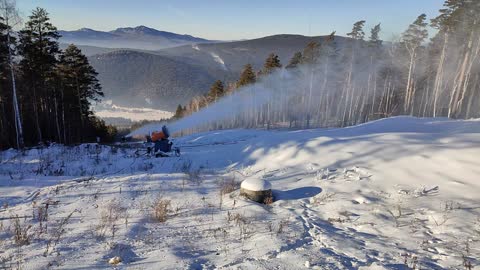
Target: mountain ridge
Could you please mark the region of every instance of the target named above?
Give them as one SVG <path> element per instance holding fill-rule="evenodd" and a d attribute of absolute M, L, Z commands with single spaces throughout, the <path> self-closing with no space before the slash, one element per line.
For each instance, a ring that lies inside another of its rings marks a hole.
<path fill-rule="evenodd" d="M 110 48 L 128 48 L 146 50 L 157 50 L 196 43 L 207 43 L 212 41 L 202 38 L 186 34 L 178 34 L 173 32 L 163 31 L 152 28 L 142 25 L 134 27 L 122 27 L 109 31 L 101 31 L 90 28 L 81 28 L 77 30 L 68 31 L 64 30 L 59 30 L 60 38 L 60 43 L 72 43 L 78 45 L 92 46 Z"/>

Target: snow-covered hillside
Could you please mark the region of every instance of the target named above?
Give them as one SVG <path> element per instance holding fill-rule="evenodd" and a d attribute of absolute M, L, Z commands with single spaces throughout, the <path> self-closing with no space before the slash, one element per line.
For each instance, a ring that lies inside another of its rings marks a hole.
<path fill-rule="evenodd" d="M 112 146 L 83 145 L 76 147 L 51 146 L 47 149 L 18 152 L 11 149 L 0 153 L 0 268 L 21 265 L 23 269 L 99 269 L 112 267 L 108 261 L 117 255 L 121 260 L 117 269 L 456 269 L 480 269 L 480 120 L 461 121 L 396 117 L 344 129 L 291 131 L 231 130 L 202 133 L 175 139 L 183 156 L 157 159 L 134 155 L 135 148 Z M 275 200 L 270 206 L 254 203 L 239 196 L 239 182 L 249 177 L 264 178 L 272 183 Z"/>

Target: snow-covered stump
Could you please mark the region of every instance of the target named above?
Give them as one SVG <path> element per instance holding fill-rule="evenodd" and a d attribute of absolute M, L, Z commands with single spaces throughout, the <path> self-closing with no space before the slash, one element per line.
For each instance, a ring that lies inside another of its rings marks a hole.
<path fill-rule="evenodd" d="M 265 180 L 257 178 L 248 178 L 241 183 L 240 195 L 244 196 L 249 199 L 256 202 L 263 203 L 270 203 L 273 201 L 273 197 L 271 187 L 271 183 Z"/>

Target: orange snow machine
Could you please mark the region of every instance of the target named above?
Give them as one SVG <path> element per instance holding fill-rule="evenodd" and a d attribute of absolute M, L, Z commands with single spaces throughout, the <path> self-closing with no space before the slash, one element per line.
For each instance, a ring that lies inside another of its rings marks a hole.
<path fill-rule="evenodd" d="M 151 135 L 151 140 L 154 144 L 154 155 L 157 157 L 167 157 L 171 156 L 172 151 L 176 157 L 180 155 L 180 149 L 177 147 L 172 147 L 173 143 L 173 142 L 169 140 L 170 134 L 170 133 L 166 126 L 162 126 L 162 130 L 160 131 L 152 132 Z"/>

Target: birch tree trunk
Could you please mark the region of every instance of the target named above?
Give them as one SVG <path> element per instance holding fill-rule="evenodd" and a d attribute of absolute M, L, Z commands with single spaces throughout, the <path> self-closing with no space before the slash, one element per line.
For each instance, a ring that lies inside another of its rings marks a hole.
<path fill-rule="evenodd" d="M 4 19 L 7 29 L 7 36 L 8 56 L 8 60 L 9 64 L 12 87 L 13 108 L 15 117 L 16 136 L 17 148 L 21 150 L 24 146 L 23 128 L 21 116 L 18 103 L 18 99 L 16 85 L 16 80 L 14 70 L 14 66 L 11 45 L 10 25 L 9 18 L 11 16 L 10 12 L 12 12 L 7 5 L 6 1 L 3 2 L 4 10 Z"/>

